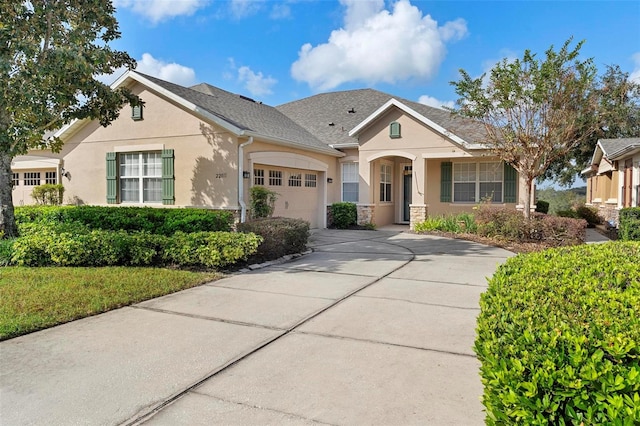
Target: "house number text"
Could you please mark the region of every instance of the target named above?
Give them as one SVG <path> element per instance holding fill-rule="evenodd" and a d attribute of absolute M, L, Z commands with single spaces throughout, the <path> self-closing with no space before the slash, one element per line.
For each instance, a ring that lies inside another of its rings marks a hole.
<path fill-rule="evenodd" d="M 226 178 L 227 177 L 227 173 L 216 173 L 215 178 L 218 179 Z"/>

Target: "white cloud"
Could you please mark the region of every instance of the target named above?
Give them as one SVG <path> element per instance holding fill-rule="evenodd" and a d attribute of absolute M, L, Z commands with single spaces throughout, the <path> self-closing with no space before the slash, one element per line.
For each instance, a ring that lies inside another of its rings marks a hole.
<path fill-rule="evenodd" d="M 175 63 L 168 63 L 157 59 L 148 53 L 144 53 L 141 60 L 138 61 L 136 71 L 184 86 L 189 86 L 195 84 L 195 71 L 191 68 Z"/>
<path fill-rule="evenodd" d="M 452 101 L 442 101 L 430 96 L 426 95 L 419 96 L 418 102 L 422 104 L 442 109 L 445 109 L 442 107 L 454 108 L 456 102 Z"/>
<path fill-rule="evenodd" d="M 276 3 L 272 8 L 269 17 L 274 20 L 287 19 L 291 17 L 291 9 L 288 4 L 284 4 Z"/>
<path fill-rule="evenodd" d="M 262 6 L 262 0 L 231 0 L 230 8 L 232 16 L 239 19 L 256 14 L 260 10 Z"/>
<path fill-rule="evenodd" d="M 629 80 L 635 83 L 640 84 L 640 52 L 638 52 L 632 55 L 632 59 L 634 63 L 634 69 L 631 73 L 629 77 Z"/>
<path fill-rule="evenodd" d="M 321 44 L 314 47 L 308 43 L 301 47 L 298 60 L 292 64 L 291 73 L 296 80 L 307 82 L 310 86 L 319 90 L 331 89 L 349 81 L 361 81 L 371 84 L 380 82 L 391 83 L 412 79 L 427 80 L 435 75 L 446 54 L 445 42 L 463 37 L 467 34 L 466 23 L 461 19 L 447 23 L 439 27 L 437 22 L 428 15 L 423 15 L 421 11 L 407 0 L 400 0 L 394 4 L 392 11 L 384 10 L 384 1 L 364 2 L 356 0 L 340 0 L 345 7 L 345 27 L 332 32 L 327 43 Z"/>
<path fill-rule="evenodd" d="M 114 1 L 116 8 L 121 7 L 129 9 L 135 13 L 143 16 L 155 24 L 172 18 L 178 16 L 185 15 L 189 16 L 194 14 L 197 10 L 206 6 L 209 2 L 209 0 L 118 0 Z"/>
<path fill-rule="evenodd" d="M 241 66 L 238 70 L 238 80 L 243 83 L 246 89 L 254 96 L 259 96 L 268 95 L 273 93 L 272 88 L 278 81 L 270 76 L 265 77 L 262 72 L 255 73 L 248 66 Z"/>

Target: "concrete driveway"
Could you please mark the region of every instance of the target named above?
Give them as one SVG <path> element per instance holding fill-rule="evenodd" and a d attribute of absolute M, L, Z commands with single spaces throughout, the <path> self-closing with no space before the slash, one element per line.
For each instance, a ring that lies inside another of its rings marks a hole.
<path fill-rule="evenodd" d="M 312 253 L 286 263 L 226 278 L 209 284 L 0 343 L 0 424 L 158 424 L 162 425 L 261 424 L 407 424 L 462 425 L 483 424 L 479 365 L 472 350 L 479 295 L 486 287 L 486 279 L 511 253 L 471 242 L 392 231 L 351 231 L 321 230 L 311 237 Z"/>

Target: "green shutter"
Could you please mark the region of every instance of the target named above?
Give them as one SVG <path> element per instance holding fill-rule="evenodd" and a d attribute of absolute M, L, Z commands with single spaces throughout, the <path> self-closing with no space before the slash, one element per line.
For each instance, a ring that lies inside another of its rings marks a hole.
<path fill-rule="evenodd" d="M 504 165 L 504 203 L 517 203 L 517 186 L 518 176 L 516 170 L 509 164 L 505 162 Z"/>
<path fill-rule="evenodd" d="M 441 162 L 441 177 L 440 202 L 452 202 L 452 162 Z"/>
<path fill-rule="evenodd" d="M 117 162 L 116 163 L 117 154 L 114 152 L 107 152 L 106 155 L 106 179 L 107 183 L 106 196 L 108 204 L 117 204 Z"/>
<path fill-rule="evenodd" d="M 166 149 L 162 151 L 162 191 L 163 205 L 171 205 L 175 204 L 175 187 L 174 164 L 174 149 Z"/>

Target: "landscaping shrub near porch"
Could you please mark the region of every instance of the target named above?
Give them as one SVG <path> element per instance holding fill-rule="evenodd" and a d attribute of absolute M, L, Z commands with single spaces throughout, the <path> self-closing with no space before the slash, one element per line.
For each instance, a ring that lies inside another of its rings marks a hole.
<path fill-rule="evenodd" d="M 620 210 L 619 217 L 619 238 L 628 241 L 640 241 L 640 207 L 633 208 L 625 208 Z"/>
<path fill-rule="evenodd" d="M 499 268 L 490 281 L 488 290 L 482 295 L 475 350 L 481 363 L 481 375 L 484 386 L 483 403 L 487 411 L 486 424 L 607 424 L 632 425 L 640 423 L 640 261 L 640 242 L 612 242 L 604 244 L 552 249 L 511 258 Z"/>
<path fill-rule="evenodd" d="M 239 232 L 250 232 L 261 237 L 263 241 L 258 247 L 256 252 L 248 260 L 249 263 L 260 263 L 264 261 L 277 259 L 285 255 L 299 253 L 305 250 L 309 237 L 310 223 L 301 219 L 297 219 L 277 217 L 260 219 L 238 224 L 237 227 Z"/>

